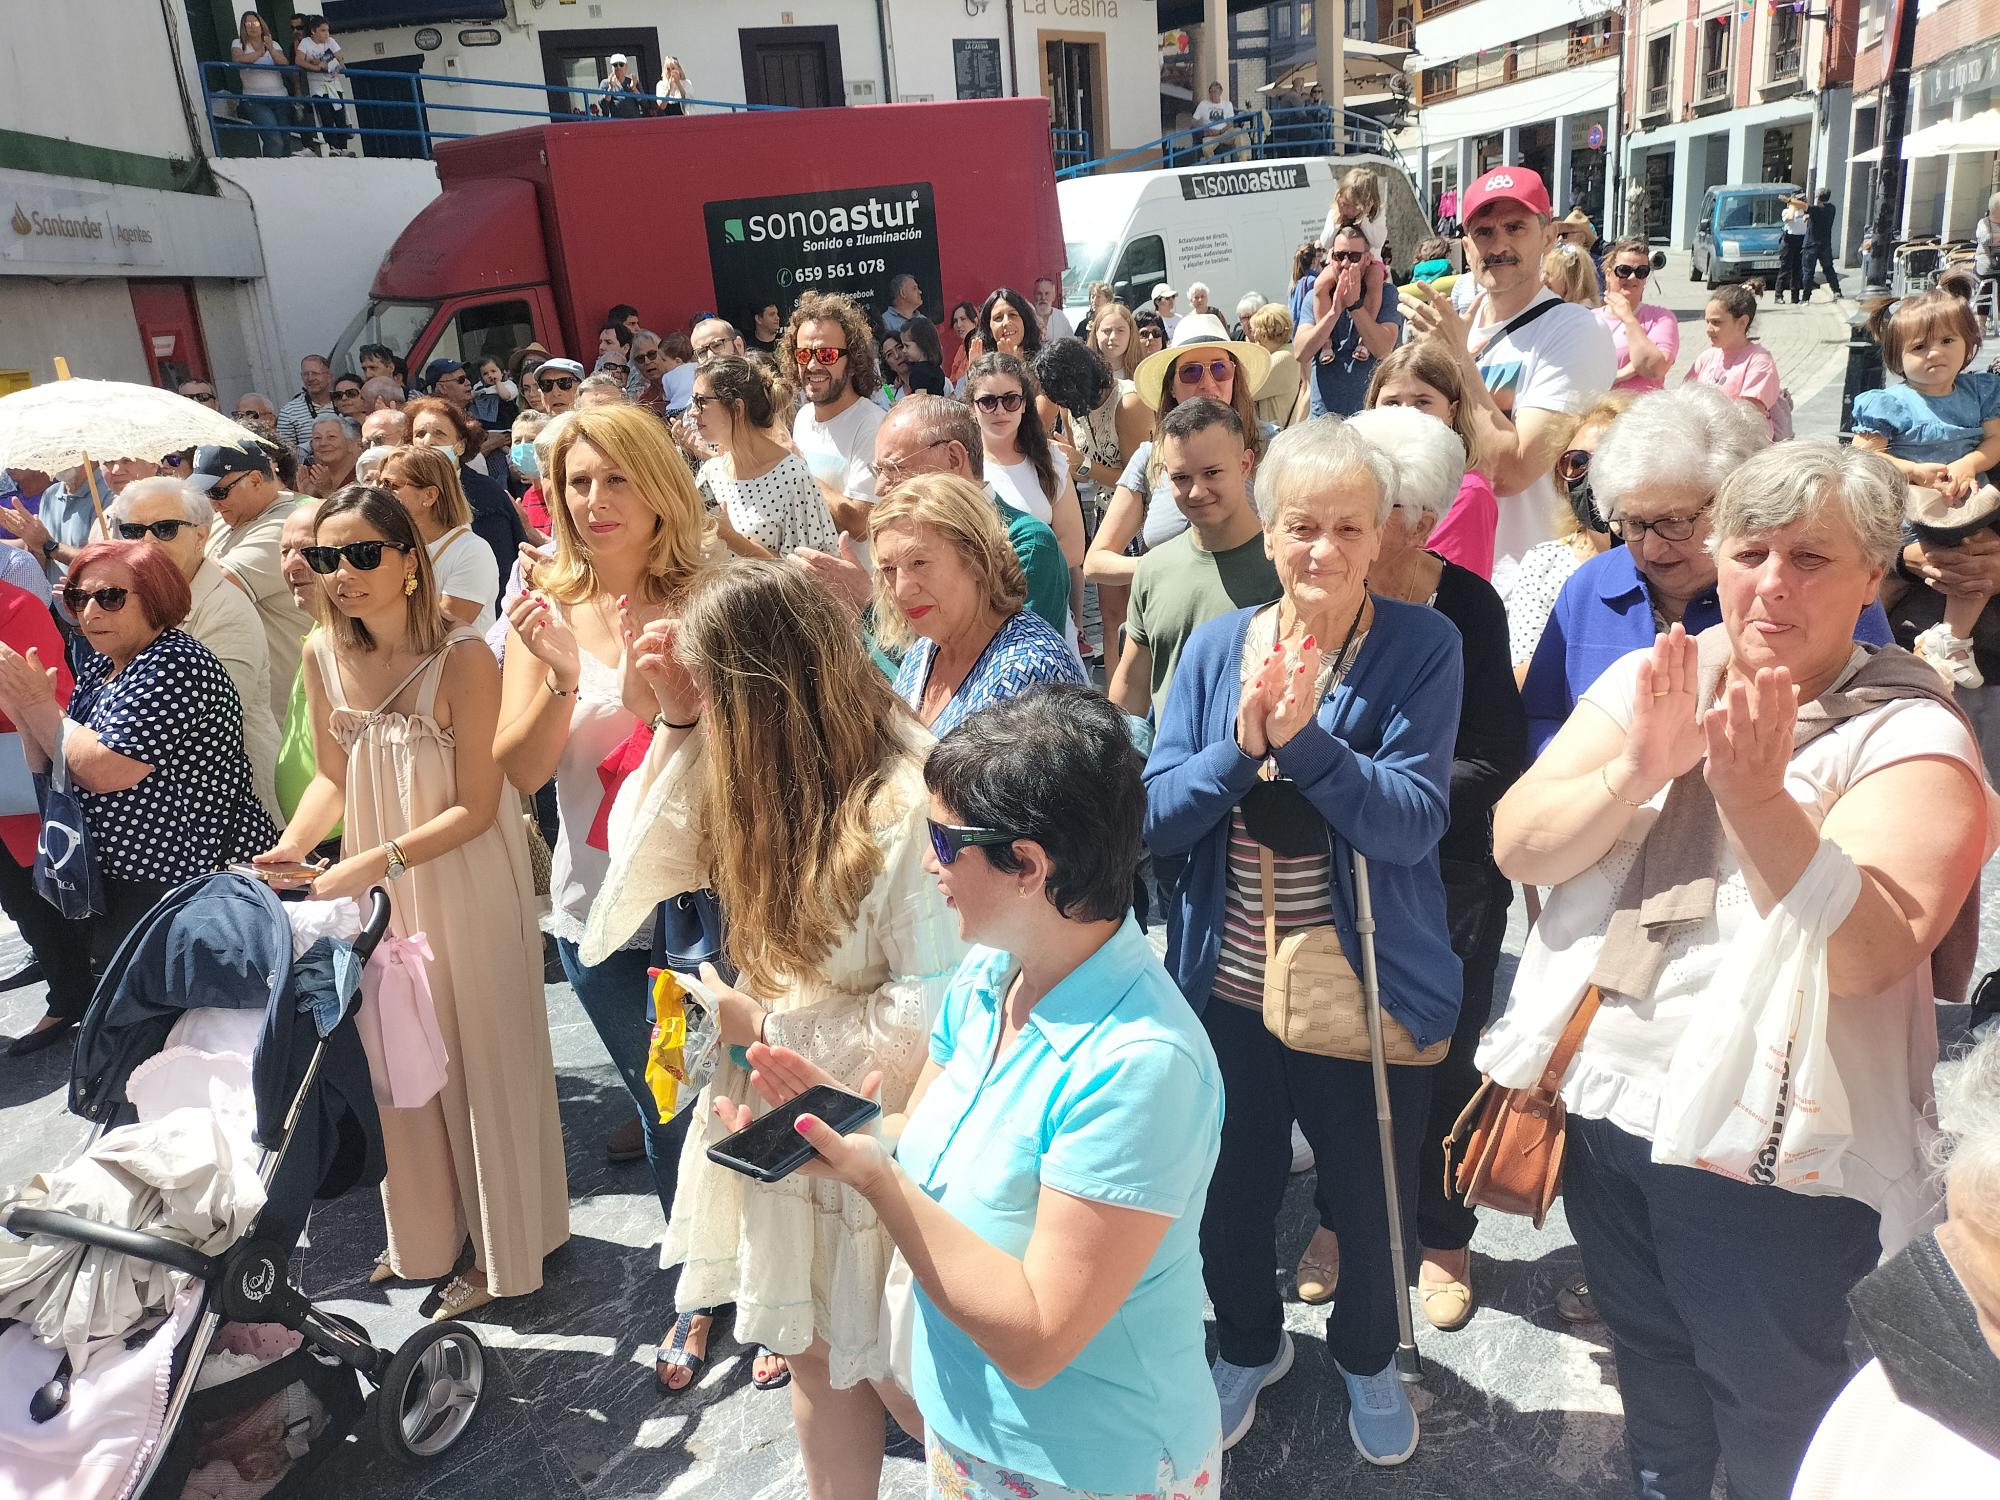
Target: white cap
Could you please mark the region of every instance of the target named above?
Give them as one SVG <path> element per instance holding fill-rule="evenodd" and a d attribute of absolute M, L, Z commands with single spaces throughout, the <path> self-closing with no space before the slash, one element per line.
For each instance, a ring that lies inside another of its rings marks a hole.
<path fill-rule="evenodd" d="M 1179 295 L 1175 289 L 1164 281 L 1155 285 L 1151 292 L 1149 300 L 1157 300 L 1163 297 L 1171 298 Z"/>
<path fill-rule="evenodd" d="M 622 53 L 613 53 L 609 59 L 609 64 L 613 66 L 622 65 L 629 65 L 627 56 Z"/>

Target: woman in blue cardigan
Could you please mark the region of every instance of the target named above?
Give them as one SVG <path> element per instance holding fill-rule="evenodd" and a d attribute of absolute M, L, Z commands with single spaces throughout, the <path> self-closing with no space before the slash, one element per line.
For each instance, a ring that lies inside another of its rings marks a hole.
<path fill-rule="evenodd" d="M 1147 837 L 1169 894 L 1167 966 L 1205 1024 L 1224 1077 L 1226 1121 L 1200 1237 L 1205 1281 L 1216 1311 L 1219 1354 L 1213 1366 L 1226 1448 L 1250 1429 L 1259 1391 L 1288 1373 L 1293 1355 L 1271 1269 L 1277 1262 L 1276 1219 L 1290 1163 L 1290 1124 L 1295 1118 L 1314 1149 L 1344 1254 L 1338 1297 L 1328 1323 L 1328 1343 L 1348 1391 L 1352 1440 L 1371 1464 L 1398 1465 L 1416 1449 L 1417 1420 L 1394 1368 L 1397 1299 L 1368 1063 L 1293 1051 L 1265 1029 L 1261 1014 L 1266 944 L 1264 871 L 1268 854 L 1277 942 L 1302 927 L 1333 925 L 1357 974 L 1362 962 L 1354 921 L 1352 853 L 1369 859 L 1383 1006 L 1424 1047 L 1452 1034 L 1461 997 L 1460 966 L 1450 947 L 1436 846 L 1448 823 L 1450 780 L 1461 696 L 1462 651 L 1455 626 L 1433 610 L 1369 594 L 1367 577 L 1399 490 L 1395 461 L 1338 422 L 1314 421 L 1281 434 L 1260 466 L 1257 501 L 1283 594 L 1276 605 L 1232 613 L 1192 633 L 1163 709 L 1147 773 Z M 1428 1068 L 1391 1067 L 1389 1083 L 1403 1201 L 1410 1202 L 1430 1087 Z"/>

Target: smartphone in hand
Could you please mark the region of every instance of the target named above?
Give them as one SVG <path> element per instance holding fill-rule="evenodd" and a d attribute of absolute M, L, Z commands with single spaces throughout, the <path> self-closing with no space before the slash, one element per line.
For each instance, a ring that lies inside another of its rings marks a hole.
<path fill-rule="evenodd" d="M 880 1107 L 876 1102 L 824 1084 L 814 1087 L 707 1149 L 707 1159 L 764 1183 L 777 1182 L 810 1161 L 817 1155 L 795 1127 L 801 1115 L 813 1115 L 845 1137 L 879 1117 Z"/>

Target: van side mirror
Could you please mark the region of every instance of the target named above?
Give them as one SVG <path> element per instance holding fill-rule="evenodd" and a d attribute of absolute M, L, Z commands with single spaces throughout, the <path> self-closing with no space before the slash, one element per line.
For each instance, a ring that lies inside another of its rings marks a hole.
<path fill-rule="evenodd" d="M 1666 269 L 1667 258 L 1664 251 L 1654 250 L 1651 256 L 1651 263 L 1654 270 L 1662 270 Z"/>

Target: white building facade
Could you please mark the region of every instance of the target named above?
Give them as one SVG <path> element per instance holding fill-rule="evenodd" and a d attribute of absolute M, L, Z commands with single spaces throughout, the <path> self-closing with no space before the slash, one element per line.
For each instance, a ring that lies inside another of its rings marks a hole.
<path fill-rule="evenodd" d="M 1501 163 L 1525 164 L 1544 176 L 1557 217 L 1578 206 L 1601 228 L 1612 188 L 1609 178 L 1617 120 L 1620 20 L 1616 4 L 1574 0 L 1417 0 L 1414 25 L 1415 53 L 1408 64 L 1415 77 L 1413 120 L 1397 142 L 1416 172 L 1419 190 L 1441 220 L 1455 219 L 1458 194 L 1484 171 Z"/>

